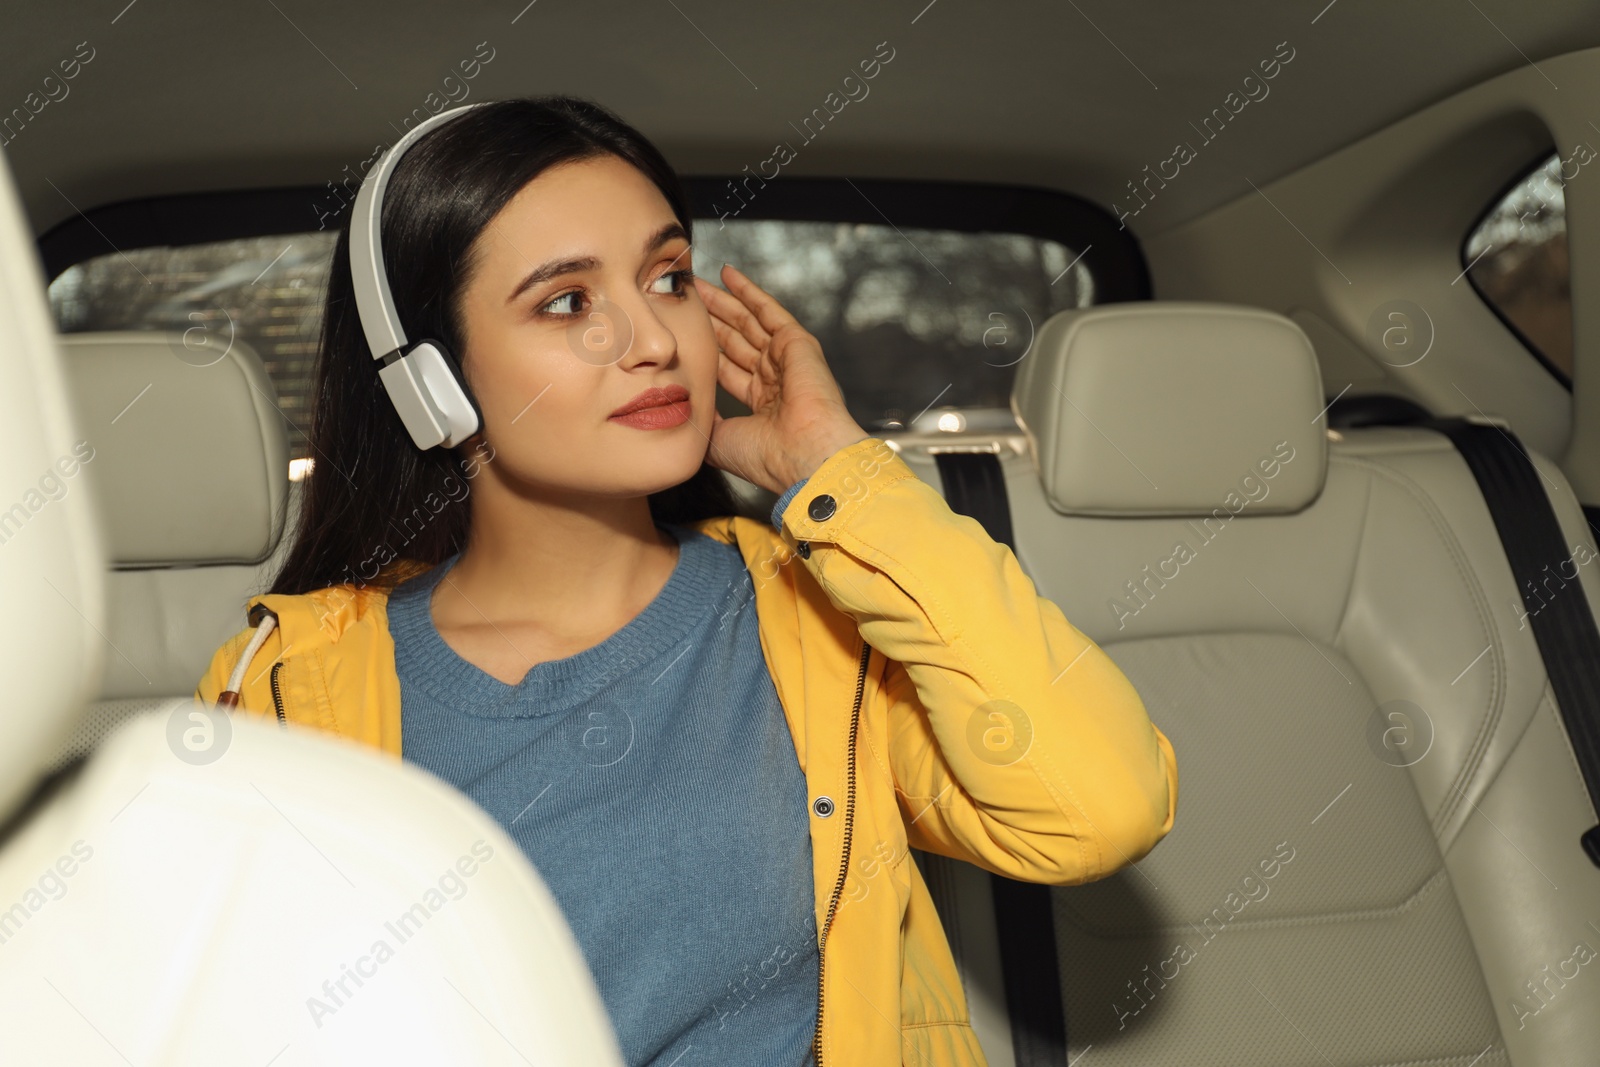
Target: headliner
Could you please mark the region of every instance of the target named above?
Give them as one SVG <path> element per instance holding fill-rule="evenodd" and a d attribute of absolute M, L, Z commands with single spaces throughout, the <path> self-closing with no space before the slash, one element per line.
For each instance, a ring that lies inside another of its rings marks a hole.
<path fill-rule="evenodd" d="M 1125 187 L 1187 140 L 1196 155 L 1129 225 L 1144 238 L 1186 221 L 1457 91 L 1528 62 L 1600 44 L 1596 4 L 1559 0 L 1524 6 L 1507 0 L 1428 0 L 1383 6 L 1347 0 L 1237 0 L 1225 11 L 1174 3 L 923 0 L 865 5 L 829 0 L 776 8 L 719 0 L 550 0 L 437 4 L 251 0 L 226 6 L 192 0 L 108 0 L 93 19 L 70 5 L 40 5 L 10 13 L 0 73 L 0 113 L 11 113 L 86 39 L 95 55 L 5 148 L 37 233 L 83 209 L 137 197 L 217 189 L 320 184 L 356 167 L 476 49 L 494 56 L 466 86 L 470 100 L 552 92 L 586 96 L 610 107 L 655 140 L 683 174 L 727 173 L 760 166 L 781 140 L 797 150 L 783 174 L 955 179 L 1035 185 L 1076 193 L 1110 208 L 1137 206 Z M 808 143 L 793 128 L 884 42 L 895 50 L 891 61 Z M 1210 143 L 1193 129 L 1285 41 L 1295 55 Z"/>

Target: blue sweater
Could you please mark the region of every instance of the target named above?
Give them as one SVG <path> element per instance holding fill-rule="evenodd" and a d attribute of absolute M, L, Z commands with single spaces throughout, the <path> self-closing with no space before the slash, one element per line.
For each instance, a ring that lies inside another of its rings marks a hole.
<path fill-rule="evenodd" d="M 549 885 L 585 954 L 629 1064 L 799 1064 L 810 1061 L 818 972 L 807 789 L 789 730 L 760 648 L 752 583 L 737 549 L 684 526 L 662 524 L 680 543 L 679 559 L 665 587 L 637 617 L 603 642 L 571 657 L 535 664 L 517 686 L 506 685 L 462 659 L 445 643 L 432 622 L 428 599 L 457 556 L 399 586 L 389 600 L 401 692 L 404 757 L 463 790 L 509 831 Z"/>

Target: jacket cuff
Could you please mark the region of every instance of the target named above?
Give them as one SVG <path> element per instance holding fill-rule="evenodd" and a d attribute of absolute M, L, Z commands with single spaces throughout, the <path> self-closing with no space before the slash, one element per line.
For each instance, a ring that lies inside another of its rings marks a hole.
<path fill-rule="evenodd" d="M 781 532 L 782 528 L 782 514 L 795 495 L 806 483 L 809 479 L 804 478 L 789 487 L 777 500 L 771 512 L 771 524 Z"/>
<path fill-rule="evenodd" d="M 804 491 L 796 493 L 780 511 L 780 530 L 791 535 L 802 558 L 810 559 L 810 541 L 833 543 L 873 495 L 903 479 L 916 479 L 917 475 L 883 438 L 867 437 L 841 449 L 828 458 L 804 483 Z"/>

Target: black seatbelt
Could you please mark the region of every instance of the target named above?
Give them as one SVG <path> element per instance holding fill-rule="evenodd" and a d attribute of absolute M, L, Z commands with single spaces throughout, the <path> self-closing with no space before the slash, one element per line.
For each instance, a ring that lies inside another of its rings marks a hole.
<path fill-rule="evenodd" d="M 1051 891 L 1050 886 L 1020 882 L 992 874 L 990 878 L 1007 1008 L 1016 1067 L 1062 1067 L 1067 1064 L 1067 1028 L 1061 988 Z M 976 519 L 994 541 L 1016 549 L 1002 467 L 995 453 L 935 453 L 946 502 L 953 511 Z"/>
<path fill-rule="evenodd" d="M 1600 634 L 1557 519 L 1538 472 L 1511 431 L 1458 418 L 1438 418 L 1407 423 L 1443 433 L 1453 442 L 1476 478 L 1515 577 L 1570 742 L 1595 810 L 1600 813 Z M 1591 860 L 1600 867 L 1600 824 L 1581 834 L 1580 843 Z M 1564 563 L 1572 577 L 1561 577 Z"/>

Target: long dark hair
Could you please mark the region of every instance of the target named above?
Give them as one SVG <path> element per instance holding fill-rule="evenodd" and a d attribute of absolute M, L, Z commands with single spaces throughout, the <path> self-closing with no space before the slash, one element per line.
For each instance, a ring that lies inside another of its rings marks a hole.
<path fill-rule="evenodd" d="M 303 494 L 293 545 L 268 592 L 293 595 L 344 583 L 388 590 L 405 575 L 443 561 L 466 546 L 471 478 L 480 470 L 478 461 L 441 448 L 418 451 L 382 388 L 356 312 L 349 267 L 348 214 L 333 251 L 317 362 L 309 436 L 313 463 Z M 438 338 L 462 358 L 460 298 L 473 266 L 468 253 L 486 225 L 528 182 L 557 164 L 611 154 L 633 165 L 658 187 L 691 240 L 693 219 L 679 179 L 656 147 L 614 114 L 594 103 L 568 96 L 504 100 L 476 108 L 428 133 L 407 150 L 386 186 L 381 225 L 385 265 L 396 306 L 408 338 Z M 691 479 L 647 498 L 654 521 L 685 524 L 704 518 L 750 513 L 736 498 L 722 471 L 705 463 Z"/>

